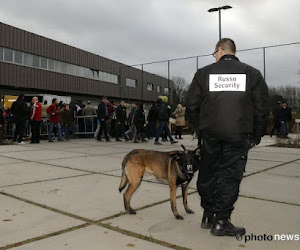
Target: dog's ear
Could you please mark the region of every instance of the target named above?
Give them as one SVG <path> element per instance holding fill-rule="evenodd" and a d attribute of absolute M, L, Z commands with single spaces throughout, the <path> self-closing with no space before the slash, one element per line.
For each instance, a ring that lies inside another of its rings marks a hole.
<path fill-rule="evenodd" d="M 177 161 L 178 161 L 183 154 L 183 152 L 181 151 L 171 151 L 169 154 L 171 157 Z"/>
<path fill-rule="evenodd" d="M 193 151 L 194 155 L 199 156 L 201 155 L 201 151 L 199 146 L 198 148 L 197 148 Z"/>

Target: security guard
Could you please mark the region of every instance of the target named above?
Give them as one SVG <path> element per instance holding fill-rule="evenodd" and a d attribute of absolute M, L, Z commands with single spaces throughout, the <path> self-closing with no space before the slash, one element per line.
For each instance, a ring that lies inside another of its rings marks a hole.
<path fill-rule="evenodd" d="M 222 236 L 226 235 L 233 236 L 246 234 L 245 228 L 235 227 L 229 220 L 239 193 L 239 187 L 246 166 L 248 150 L 253 146 L 258 145 L 265 133 L 268 121 L 268 88 L 260 72 L 256 69 L 242 62 L 235 56 L 236 48 L 234 41 L 228 38 L 223 38 L 216 45 L 214 55 L 217 62 L 200 69 L 196 73 L 187 93 L 186 98 L 187 115 L 194 128 L 198 130 L 201 138 L 201 164 L 197 183 L 198 191 L 201 197 L 201 205 L 204 209 L 201 227 L 211 229 L 211 233 L 216 236 Z"/>

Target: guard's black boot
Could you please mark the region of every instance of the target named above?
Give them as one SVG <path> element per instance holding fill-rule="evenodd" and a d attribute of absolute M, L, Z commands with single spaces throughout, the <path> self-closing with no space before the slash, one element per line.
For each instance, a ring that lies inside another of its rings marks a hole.
<path fill-rule="evenodd" d="M 245 228 L 237 227 L 234 226 L 229 220 L 230 219 L 222 219 L 214 221 L 213 225 L 211 229 L 211 233 L 215 236 L 225 236 L 225 235 L 229 236 L 244 235 L 246 232 Z"/>
<path fill-rule="evenodd" d="M 214 220 L 214 214 L 211 212 L 204 211 L 201 224 L 201 228 L 210 229 L 212 227 Z"/>

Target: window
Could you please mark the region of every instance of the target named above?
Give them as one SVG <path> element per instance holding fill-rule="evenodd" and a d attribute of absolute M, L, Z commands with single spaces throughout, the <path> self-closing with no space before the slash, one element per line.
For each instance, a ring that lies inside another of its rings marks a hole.
<path fill-rule="evenodd" d="M 159 92 L 160 94 L 161 90 L 161 86 L 157 86 L 157 92 Z"/>
<path fill-rule="evenodd" d="M 0 61 L 3 61 L 3 49 L 4 48 L 0 47 Z"/>
<path fill-rule="evenodd" d="M 84 77 L 87 78 L 94 78 L 93 75 L 93 71 L 92 70 L 88 68 L 84 68 Z"/>
<path fill-rule="evenodd" d="M 61 73 L 62 71 L 62 63 L 59 61 L 55 61 L 55 71 Z"/>
<path fill-rule="evenodd" d="M 65 74 L 68 74 L 69 72 L 69 64 L 62 62 L 61 65 L 62 69 L 61 67 L 62 71 L 61 72 Z"/>
<path fill-rule="evenodd" d="M 13 63 L 17 64 L 21 64 L 30 67 L 41 68 L 41 69 L 53 71 L 65 74 L 69 74 L 86 78 L 98 80 L 111 83 L 118 84 L 118 75 L 113 74 L 99 71 L 99 70 L 83 67 L 43 57 L 11 49 L 0 47 L 0 61 L 4 61 Z M 137 81 L 133 79 L 128 78 L 126 81 L 126 86 L 136 87 Z M 153 84 L 151 84 L 147 87 L 153 89 Z"/>
<path fill-rule="evenodd" d="M 93 69 L 94 79 L 99 80 L 99 71 L 95 70 L 94 71 Z"/>
<path fill-rule="evenodd" d="M 47 69 L 47 58 L 41 57 L 41 68 L 43 69 Z"/>
<path fill-rule="evenodd" d="M 85 73 L 85 68 L 84 68 L 80 66 L 79 67 L 79 76 L 81 77 L 85 77 L 84 71 Z"/>
<path fill-rule="evenodd" d="M 24 65 L 31 67 L 33 66 L 33 56 L 31 54 L 25 53 L 24 54 Z"/>
<path fill-rule="evenodd" d="M 54 71 L 54 60 L 50 59 L 48 59 L 48 69 Z"/>
<path fill-rule="evenodd" d="M 169 94 L 169 88 L 164 88 L 164 92 L 165 94 Z"/>
<path fill-rule="evenodd" d="M 69 64 L 69 74 L 73 75 L 78 76 L 79 71 L 79 67 L 76 65 Z"/>
<path fill-rule="evenodd" d="M 137 81 L 133 79 L 127 78 L 126 79 L 126 86 L 131 87 L 135 87 L 136 89 L 137 85 L 136 87 L 137 84 L 136 83 Z"/>
<path fill-rule="evenodd" d="M 19 51 L 14 51 L 14 62 L 18 64 L 23 64 L 23 53 Z"/>
<path fill-rule="evenodd" d="M 33 55 L 33 67 L 40 68 L 40 57 L 35 55 Z"/>
<path fill-rule="evenodd" d="M 149 91 L 153 91 L 153 84 L 151 83 L 147 83 L 147 90 Z"/>
<path fill-rule="evenodd" d="M 5 48 L 4 51 L 4 61 L 11 62 L 13 62 L 13 51 L 14 50 Z"/>
<path fill-rule="evenodd" d="M 118 84 L 118 76 L 116 75 L 112 75 L 113 77 L 112 83 L 117 84 Z"/>

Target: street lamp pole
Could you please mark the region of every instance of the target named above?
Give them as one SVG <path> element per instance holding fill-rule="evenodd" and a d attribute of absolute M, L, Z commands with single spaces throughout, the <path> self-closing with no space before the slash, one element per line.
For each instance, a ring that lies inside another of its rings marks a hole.
<path fill-rule="evenodd" d="M 221 35 L 221 10 L 231 9 L 232 7 L 228 5 L 227 5 L 220 7 L 216 8 L 212 8 L 207 11 L 210 12 L 214 12 L 218 11 L 219 15 L 219 40 L 220 40 L 222 36 Z"/>
<path fill-rule="evenodd" d="M 221 40 L 221 11 L 220 7 L 218 11 L 219 13 L 219 40 Z"/>

